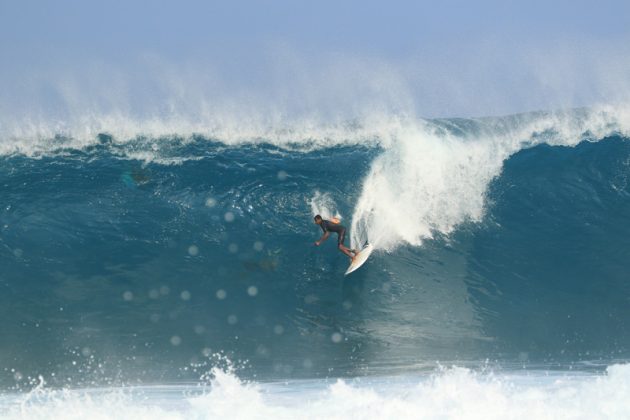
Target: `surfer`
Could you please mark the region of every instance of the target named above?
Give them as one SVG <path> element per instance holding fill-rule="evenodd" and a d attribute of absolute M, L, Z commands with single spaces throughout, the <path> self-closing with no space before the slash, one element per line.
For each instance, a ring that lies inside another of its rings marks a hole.
<path fill-rule="evenodd" d="M 338 236 L 338 249 L 346 255 L 352 259 L 359 253 L 355 250 L 345 247 L 344 243 L 346 230 L 345 226 L 341 225 L 339 219 L 335 218 L 331 220 L 325 220 L 319 214 L 314 217 L 315 223 L 319 225 L 322 229 L 324 233 L 322 237 L 318 241 L 314 242 L 317 247 L 330 236 L 330 232 L 335 232 Z"/>

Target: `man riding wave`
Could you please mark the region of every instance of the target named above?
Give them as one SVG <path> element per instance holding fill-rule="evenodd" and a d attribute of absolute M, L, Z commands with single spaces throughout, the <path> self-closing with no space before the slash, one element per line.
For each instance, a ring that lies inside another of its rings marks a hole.
<path fill-rule="evenodd" d="M 359 252 L 355 250 L 348 248 L 344 245 L 345 236 L 347 228 L 340 224 L 339 218 L 333 218 L 330 220 L 323 219 L 321 215 L 317 214 L 314 218 L 315 223 L 321 227 L 324 233 L 319 240 L 314 243 L 317 247 L 330 236 L 330 232 L 335 232 L 338 236 L 338 249 L 353 260 Z"/>

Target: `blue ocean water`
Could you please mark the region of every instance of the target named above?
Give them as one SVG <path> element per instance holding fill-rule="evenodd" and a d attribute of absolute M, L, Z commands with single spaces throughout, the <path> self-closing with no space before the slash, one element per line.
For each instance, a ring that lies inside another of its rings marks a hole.
<path fill-rule="evenodd" d="M 583 109 L 563 114 L 537 113 L 497 118 L 430 120 L 398 125 L 388 133 L 352 135 L 353 124 L 336 134 L 282 141 L 264 137 L 235 142 L 202 134 L 119 137 L 104 133 L 81 141 L 69 134 L 32 140 L 5 138 L 0 164 L 0 361 L 0 386 L 6 391 L 0 404 L 11 416 L 35 418 L 53 405 L 91 411 L 105 393 L 102 405 L 149 417 L 129 386 L 176 388 L 141 388 L 155 406 L 190 414 L 190 398 L 207 398 L 196 415 L 224 400 L 237 407 L 247 400 L 266 408 L 241 415 L 253 417 L 266 413 L 294 419 L 292 408 L 306 399 L 328 405 L 348 398 L 347 414 L 362 400 L 393 410 L 379 415 L 411 416 L 431 401 L 447 401 L 452 387 L 467 395 L 501 396 L 506 406 L 497 407 L 497 417 L 527 415 L 515 408 L 529 398 L 547 408 L 560 404 L 566 417 L 583 396 L 630 387 L 626 363 L 630 357 L 630 243 L 630 147 L 628 131 L 620 118 Z M 349 277 L 342 276 L 349 261 L 337 249 L 334 237 L 318 248 L 312 244 L 322 233 L 312 220 L 315 213 L 340 217 L 350 230 L 353 246 L 369 239 L 377 249 L 366 265 Z M 474 398 L 456 401 L 461 411 L 428 411 L 427 417 L 453 416 L 471 409 Z M 317 405 L 305 418 L 319 418 L 331 415 Z M 630 408 L 610 393 L 609 403 L 621 411 Z M 232 400 L 218 394 L 226 387 L 236 390 Z M 334 382 L 339 378 L 365 378 L 362 383 Z M 290 383 L 288 397 L 275 384 Z M 594 407 L 593 416 L 606 418 L 606 412 Z"/>

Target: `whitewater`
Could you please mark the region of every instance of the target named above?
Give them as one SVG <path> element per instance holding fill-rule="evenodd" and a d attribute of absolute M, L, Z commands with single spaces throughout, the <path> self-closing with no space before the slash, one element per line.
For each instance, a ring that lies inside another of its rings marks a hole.
<path fill-rule="evenodd" d="M 431 119 L 385 114 L 345 121 L 244 121 L 182 117 L 138 119 L 117 115 L 87 115 L 64 121 L 5 121 L 0 127 L 0 299 L 1 323 L 0 418 L 515 418 L 630 418 L 627 395 L 630 390 L 629 270 L 630 204 L 630 111 L 621 105 L 494 117 Z M 315 214 L 340 217 L 350 231 L 352 247 L 369 240 L 377 248 L 367 264 L 351 276 L 343 278 L 347 262 L 331 240 L 319 248 L 312 245 L 321 233 L 311 220 Z"/>
<path fill-rule="evenodd" d="M 0 400 L 0 406 L 6 414 L 2 418 L 67 419 L 97 418 L 102 419 L 207 419 L 211 418 L 292 419 L 348 418 L 367 419 L 388 418 L 415 419 L 462 418 L 483 419 L 526 418 L 555 419 L 582 418 L 587 419 L 628 418 L 630 407 L 627 397 L 629 389 L 628 366 L 613 365 L 609 368 L 606 376 L 565 373 L 560 374 L 528 375 L 509 373 L 500 376 L 475 374 L 469 370 L 460 368 L 446 369 L 438 374 L 422 377 L 386 377 L 375 379 L 323 381 L 307 380 L 259 384 L 245 383 L 229 373 L 218 370 L 214 372 L 215 379 L 204 388 L 167 385 L 118 389 L 44 391 L 39 387 L 24 396 L 6 395 Z"/>

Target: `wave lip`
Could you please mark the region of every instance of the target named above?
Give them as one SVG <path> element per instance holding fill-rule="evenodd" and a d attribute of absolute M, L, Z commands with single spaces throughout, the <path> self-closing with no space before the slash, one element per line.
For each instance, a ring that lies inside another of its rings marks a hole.
<path fill-rule="evenodd" d="M 431 137 L 476 139 L 488 141 L 508 140 L 509 148 L 530 143 L 565 144 L 577 134 L 597 139 L 616 131 L 627 133 L 630 126 L 630 109 L 623 105 L 550 112 L 533 112 L 501 117 L 464 119 L 460 118 L 424 119 L 405 114 L 376 112 L 345 120 L 325 119 L 317 116 L 286 120 L 279 116 L 269 117 L 238 115 L 209 114 L 201 116 L 175 115 L 135 117 L 119 112 L 101 114 L 93 113 L 78 114 L 64 119 L 50 119 L 29 117 L 0 120 L 0 156 L 12 155 L 39 156 L 51 154 L 60 149 L 80 150 L 102 144 L 102 136 L 109 137 L 114 145 L 123 146 L 129 144 L 130 151 L 139 144 L 147 143 L 159 157 L 159 149 L 168 145 L 170 139 L 176 142 L 200 138 L 210 139 L 228 146 L 267 144 L 283 148 L 309 150 L 341 146 L 367 145 L 388 148 L 415 136 L 419 142 Z"/>

